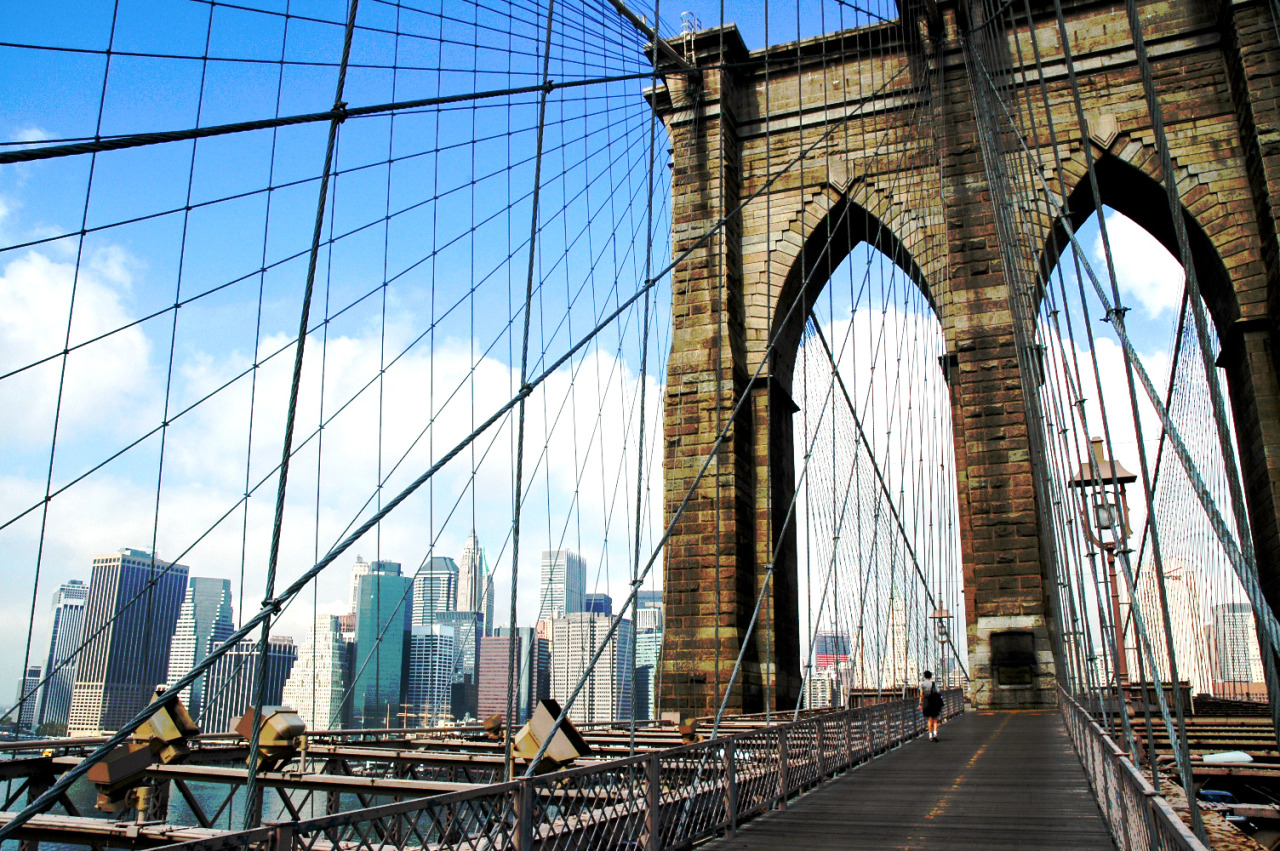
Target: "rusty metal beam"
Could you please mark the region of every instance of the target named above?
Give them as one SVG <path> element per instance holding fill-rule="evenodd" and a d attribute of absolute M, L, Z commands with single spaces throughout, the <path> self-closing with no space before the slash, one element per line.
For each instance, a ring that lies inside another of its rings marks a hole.
<path fill-rule="evenodd" d="M 227 833 L 223 830 L 185 827 L 154 823 L 115 822 L 102 819 L 43 814 L 34 816 L 14 833 L 21 840 L 57 842 L 131 848 L 149 848 L 181 842 L 212 838 Z M 16 814 L 11 812 L 1 812 L 0 825 L 9 823 Z"/>
<path fill-rule="evenodd" d="M 435 781 L 404 780 L 319 774 L 303 774 L 295 772 L 258 772 L 257 781 L 258 786 L 324 792 L 342 792 L 354 794 L 380 794 L 418 797 L 476 789 L 486 785 Z M 247 784 L 248 774 L 247 769 L 205 766 L 171 765 L 154 765 L 147 770 L 148 776 L 168 779 L 179 778 L 185 781 L 197 781 L 228 784 Z"/>

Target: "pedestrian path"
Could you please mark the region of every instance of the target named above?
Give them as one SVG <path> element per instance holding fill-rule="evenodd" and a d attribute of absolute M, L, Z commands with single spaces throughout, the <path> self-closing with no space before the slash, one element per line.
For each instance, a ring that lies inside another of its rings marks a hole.
<path fill-rule="evenodd" d="M 795 800 L 740 827 L 735 836 L 719 839 L 702 847 L 719 851 L 794 848 L 806 851 L 876 849 L 945 849 L 949 851 L 1018 849 L 1088 851 L 1112 851 L 1112 841 L 1057 711 L 1037 712 L 969 712 L 944 724 L 938 743 L 919 738 Z"/>

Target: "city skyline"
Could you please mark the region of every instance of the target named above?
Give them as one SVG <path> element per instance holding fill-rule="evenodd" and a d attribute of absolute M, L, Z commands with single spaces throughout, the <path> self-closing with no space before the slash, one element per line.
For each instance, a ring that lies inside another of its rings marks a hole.
<path fill-rule="evenodd" d="M 433 556 L 410 577 L 398 561 L 356 559 L 348 564 L 349 611 L 340 616 L 318 613 L 299 644 L 290 636 L 273 632 L 268 653 L 268 701 L 295 700 L 312 730 L 353 721 L 380 726 L 399 716 L 435 721 L 477 714 L 483 682 L 490 706 L 505 693 L 505 659 L 499 663 L 497 649 L 509 649 L 510 627 L 492 623 L 492 578 L 480 539 L 473 532 L 460 555 L 465 570 L 450 556 Z M 82 669 L 78 699 L 73 678 L 66 702 L 77 704 L 76 723 L 63 722 L 73 734 L 105 733 L 135 714 L 160 685 L 173 684 L 234 633 L 236 612 L 232 583 L 229 579 L 191 574 L 190 566 L 170 563 L 145 550 L 128 547 L 92 560 L 99 587 L 72 579 L 55 593 L 54 620 L 60 627 L 50 637 L 48 655 L 74 653 L 82 634 L 73 621 L 87 609 L 98 613 L 83 634 L 109 638 L 106 663 L 114 671 L 129 670 L 134 674 L 129 705 L 109 717 L 100 710 L 91 718 L 92 700 L 120 684 L 97 686 Z M 250 688 L 259 653 L 256 640 L 245 639 L 227 650 L 180 695 L 201 730 L 229 729 L 242 712 L 238 704 L 251 698 Z M 520 667 L 516 714 L 527 717 L 536 700 L 550 695 L 551 643 L 531 625 L 518 627 Z M 613 598 L 606 592 L 582 593 L 578 577 L 585 579 L 586 560 L 573 551 L 547 550 L 539 555 L 543 564 L 569 565 L 568 575 L 561 569 L 559 593 L 578 607 L 590 606 L 605 627 L 612 621 Z M 644 706 L 637 708 L 638 717 L 649 716 L 660 635 L 662 592 L 649 589 L 636 602 L 644 625 L 643 651 L 648 663 L 637 684 Z M 32 729 L 40 722 L 41 705 L 57 688 L 53 676 L 44 687 L 32 690 L 39 679 L 25 678 L 18 695 L 31 690 L 23 726 Z M 631 675 L 620 670 L 588 685 L 588 704 L 599 705 L 598 692 L 629 696 Z M 147 587 L 163 589 L 163 607 L 137 593 Z M 489 638 L 501 638 L 488 653 L 489 665 L 481 664 L 481 647 Z M 140 613 L 152 640 L 138 638 Z M 458 599 L 464 576 L 472 591 Z M 630 635 L 630 619 L 623 621 L 619 634 Z M 92 601 L 111 592 L 111 605 Z M 76 667 L 67 663 L 61 670 L 72 678 Z M 594 649 L 581 646 L 574 653 L 589 656 Z M 556 590 L 545 585 L 540 596 L 548 598 Z M 34 662 L 28 671 L 50 669 Z M 150 678 L 146 671 L 164 671 Z"/>

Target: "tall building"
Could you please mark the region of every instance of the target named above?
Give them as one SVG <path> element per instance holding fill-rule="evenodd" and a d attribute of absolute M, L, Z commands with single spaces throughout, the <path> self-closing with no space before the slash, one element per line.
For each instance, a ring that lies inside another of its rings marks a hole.
<path fill-rule="evenodd" d="M 43 667 L 39 665 L 30 665 L 27 670 L 15 699 L 21 706 L 16 719 L 20 730 L 32 731 L 36 725 L 38 695 L 38 687 L 43 675 Z"/>
<path fill-rule="evenodd" d="M 659 589 L 642 589 L 637 592 L 637 597 L 636 604 L 637 608 L 650 608 L 662 610 L 663 605 L 662 591 Z"/>
<path fill-rule="evenodd" d="M 1215 680 L 1225 684 L 1230 690 L 1230 684 L 1263 683 L 1263 668 L 1255 628 L 1255 621 L 1250 605 L 1246 602 L 1213 605 L 1212 609 L 1216 670 Z"/>
<path fill-rule="evenodd" d="M 118 553 L 94 557 L 82 631 L 89 637 L 77 666 L 69 712 L 68 735 L 94 736 L 119 730 L 153 697 L 156 685 L 166 681 L 172 637 L 187 584 L 188 567 L 163 561 L 145 551 L 126 548 Z"/>
<path fill-rule="evenodd" d="M 654 630 L 661 631 L 663 626 L 662 621 L 662 613 L 660 608 L 650 607 L 637 607 L 635 610 L 635 622 L 637 631 Z"/>
<path fill-rule="evenodd" d="M 602 593 L 584 593 L 583 611 L 598 614 L 613 615 L 613 601 L 610 595 Z"/>
<path fill-rule="evenodd" d="M 484 615 L 485 635 L 492 635 L 494 627 L 494 593 L 491 581 L 491 576 L 484 549 L 480 545 L 474 530 L 468 538 L 458 561 L 459 573 L 458 595 L 456 609 L 460 611 L 470 611 L 479 612 Z"/>
<path fill-rule="evenodd" d="M 297 658 L 297 649 L 292 638 L 287 636 L 270 636 L 266 656 L 266 677 L 260 705 L 256 696 L 257 673 L 260 657 L 260 644 L 258 640 L 245 638 L 216 660 L 209 668 L 204 696 L 205 706 L 200 726 L 203 732 L 218 733 L 231 731 L 240 717 L 251 707 L 282 704 L 283 690 Z"/>
<path fill-rule="evenodd" d="M 589 666 L 597 648 L 608 633 L 613 619 L 608 616 L 582 612 L 575 612 L 551 621 L 552 639 L 551 696 L 564 707 L 577 684 L 585 677 L 583 688 L 569 712 L 570 719 L 577 723 L 591 723 L 629 718 L 631 711 L 632 623 L 622 619 L 593 669 Z"/>
<path fill-rule="evenodd" d="M 1179 678 L 1190 683 L 1195 693 L 1213 693 L 1213 679 L 1211 661 L 1203 640 L 1207 621 L 1199 589 L 1198 575 L 1181 562 L 1171 561 L 1164 564 L 1165 596 L 1171 614 L 1170 623 Z M 1168 683 L 1171 677 L 1158 578 L 1153 563 L 1147 562 L 1138 576 L 1136 598 L 1162 682 Z M 1127 647 L 1128 669 L 1136 679 L 1138 671 L 1147 670 L 1146 664 L 1139 666 L 1138 646 Z"/>
<path fill-rule="evenodd" d="M 400 574 L 401 564 L 389 561 L 375 561 L 367 565 L 367 572 L 356 577 L 355 655 L 352 664 L 352 701 L 353 723 L 365 728 L 383 728 L 400 713 L 408 655 L 408 645 L 412 611 L 412 580 Z"/>
<path fill-rule="evenodd" d="M 511 676 L 511 654 L 513 638 L 509 626 L 495 630 L 495 635 L 481 639 L 478 663 L 478 682 L 477 715 L 483 719 L 495 714 L 506 716 L 511 708 L 514 725 L 523 724 L 528 720 L 537 702 L 550 696 L 550 652 L 547 640 L 538 636 L 532 627 L 517 627 L 515 639 L 516 676 Z M 508 698 L 514 694 L 514 705 L 509 707 Z"/>
<path fill-rule="evenodd" d="M 922 672 L 918 662 L 911 653 L 910 636 L 907 620 L 906 601 L 895 591 L 891 591 L 889 605 L 886 644 L 880 667 L 880 685 L 888 687 L 917 683 Z"/>
<path fill-rule="evenodd" d="M 411 626 L 429 625 L 436 622 L 436 617 L 439 613 L 457 610 L 459 590 L 459 567 L 450 557 L 433 557 L 420 567 L 413 581 L 413 602 Z"/>
<path fill-rule="evenodd" d="M 357 555 L 356 560 L 352 567 L 350 577 L 350 608 L 353 613 L 357 610 L 358 602 L 358 582 L 361 577 L 367 575 L 370 571 L 370 567 L 369 563 L 365 561 L 361 555 Z"/>
<path fill-rule="evenodd" d="M 636 653 L 635 666 L 637 671 L 636 716 L 638 720 L 648 720 L 656 718 L 656 706 L 658 667 L 663 635 L 661 629 L 647 628 L 640 628 L 636 637 Z M 637 610 L 637 616 L 647 612 L 655 612 L 651 607 Z"/>
<path fill-rule="evenodd" d="M 572 550 L 544 550 L 541 559 L 541 602 L 538 620 L 548 620 L 583 611 L 586 567 L 583 558 Z"/>
<path fill-rule="evenodd" d="M 225 642 L 234 630 L 230 580 L 204 577 L 190 577 L 173 636 L 166 683 L 172 684 L 185 675 L 215 647 Z M 203 708 L 203 695 L 207 673 L 181 692 L 180 697 L 194 721 L 200 725 Z"/>
<path fill-rule="evenodd" d="M 483 613 L 468 611 L 441 612 L 437 617 L 438 624 L 452 628 L 454 635 L 454 650 L 452 662 L 452 674 L 454 686 L 455 717 L 461 718 L 469 712 L 475 715 L 477 679 L 477 663 L 480 641 L 484 634 Z"/>
<path fill-rule="evenodd" d="M 403 719 L 405 726 L 437 726 L 452 720 L 451 710 L 454 654 L 454 628 L 439 624 L 413 625 L 411 632 L 408 673 L 405 699 L 410 717 Z"/>
<path fill-rule="evenodd" d="M 836 664 L 849 661 L 850 653 L 850 643 L 847 636 L 831 632 L 819 632 L 815 635 L 814 644 L 814 665 L 819 668 L 834 667 Z"/>
<path fill-rule="evenodd" d="M 828 666 L 816 667 L 810 671 L 802 697 L 804 709 L 814 709 L 842 706 L 846 695 L 849 670 L 847 662 Z"/>
<path fill-rule="evenodd" d="M 347 712 L 343 699 L 347 684 L 346 657 L 346 642 L 343 638 L 339 616 L 322 614 L 318 616 L 299 649 L 297 660 L 283 688 L 281 700 L 283 704 L 295 710 L 304 721 L 308 730 L 321 730 L 337 728 L 345 726 Z"/>
<path fill-rule="evenodd" d="M 52 729 L 60 728 L 64 733 L 69 717 L 71 697 L 78 659 L 76 653 L 83 636 L 83 618 L 89 587 L 79 580 L 71 580 L 61 586 L 54 595 L 50 641 L 44 668 L 49 678 L 40 691 L 36 712 L 36 726 L 50 725 Z"/>

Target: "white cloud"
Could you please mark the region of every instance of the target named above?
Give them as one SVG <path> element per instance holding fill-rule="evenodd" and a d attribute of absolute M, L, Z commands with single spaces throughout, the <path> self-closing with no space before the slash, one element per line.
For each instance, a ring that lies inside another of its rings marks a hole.
<path fill-rule="evenodd" d="M 1167 312 L 1176 312 L 1181 304 L 1184 285 L 1184 275 L 1181 265 L 1162 245 L 1143 228 L 1119 212 L 1108 209 L 1106 217 L 1107 229 L 1120 290 L 1127 300 L 1136 300 L 1150 319 L 1157 319 Z M 1095 270 L 1103 274 L 1107 266 L 1100 230 L 1092 242 L 1091 253 Z"/>
<path fill-rule="evenodd" d="M 196 575 L 231 578 L 238 616 L 256 613 L 262 598 L 274 513 L 276 478 L 294 352 L 284 335 L 263 339 L 261 352 L 286 349 L 257 371 L 249 488 L 266 479 L 243 506 L 250 430 L 250 379 L 242 374 L 253 354 L 224 348 L 183 311 L 162 474 L 156 437 L 53 500 L 44 534 L 43 568 L 36 600 L 36 659 L 52 589 L 69 578 L 88 578 L 91 557 L 121 547 L 155 547 L 160 558 L 181 560 Z M 379 373 L 384 342 L 379 329 L 331 333 L 324 353 L 317 338 L 308 342 L 275 593 L 279 593 L 375 509 L 379 464 L 386 481 L 380 500 L 383 505 L 512 396 L 519 377 L 510 365 L 489 357 L 472 367 L 471 341 L 441 338 L 433 351 L 412 349 L 386 371 L 385 384 L 358 391 Z M 519 622 L 529 624 L 537 616 L 540 550 L 560 546 L 581 549 L 589 565 L 588 586 L 621 597 L 628 591 L 635 508 L 635 402 L 639 376 L 607 350 L 590 350 L 552 376 L 528 399 Z M 401 561 L 410 576 L 429 554 L 458 556 L 473 521 L 495 571 L 497 623 L 508 623 L 514 418 L 493 427 L 346 553 L 284 613 L 277 631 L 301 638 L 314 611 L 345 610 L 350 566 L 358 555 Z M 54 488 L 160 423 L 165 370 L 155 367 L 146 329 L 136 327 L 71 353 L 68 364 Z M 75 268 L 33 251 L 7 265 L 0 283 L 0 361 L 8 369 L 61 348 Z M 42 500 L 60 364 L 58 360 L 0 382 L 0 402 L 14 412 L 7 435 L 0 510 L 5 521 Z M 131 321 L 128 304 L 136 263 L 118 248 L 98 255 L 80 272 L 72 341 L 91 337 Z M 23 646 L 41 527 L 38 509 L 0 533 L 0 543 L 11 556 L 3 573 L 18 589 L 0 635 Z M 647 516 L 645 540 L 656 540 L 661 519 L 661 383 L 647 378 L 647 468 L 654 504 Z M 407 322 L 388 323 L 386 352 L 399 352 Z M 324 366 L 323 456 L 318 456 L 322 353 Z M 176 413 L 229 382 L 229 387 L 175 420 Z M 14 654 L 0 677 L 16 678 L 21 660 Z"/>
<path fill-rule="evenodd" d="M 146 404 L 150 389 L 150 344 L 141 328 L 129 328 L 64 358 L 59 356 L 69 338 L 70 347 L 126 325 L 130 317 L 125 306 L 134 264 L 121 249 L 116 248 L 88 257 L 77 275 L 74 263 L 57 261 L 31 250 L 7 263 L 0 278 L 0 375 L 44 359 L 43 363 L 0 382 L 0 408 L 6 411 L 7 443 L 23 447 L 48 446 L 57 412 L 60 432 L 86 438 L 119 434 L 122 422 L 132 420 L 132 414 Z M 68 330 L 68 313 L 73 317 Z"/>

